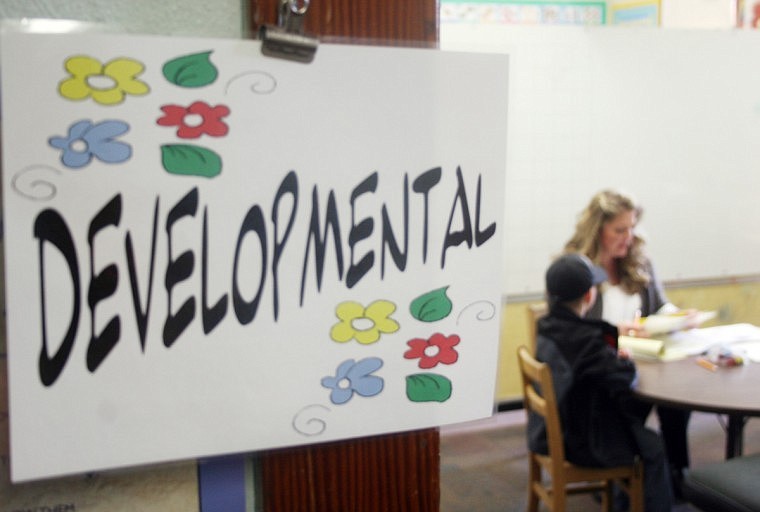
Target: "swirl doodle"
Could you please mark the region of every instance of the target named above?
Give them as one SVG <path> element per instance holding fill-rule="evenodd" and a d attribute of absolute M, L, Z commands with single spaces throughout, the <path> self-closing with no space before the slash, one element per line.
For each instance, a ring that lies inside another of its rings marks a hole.
<path fill-rule="evenodd" d="M 295 431 L 305 436 L 311 437 L 322 434 L 327 428 L 327 424 L 326 420 L 318 416 L 318 412 L 314 409 L 318 409 L 329 413 L 331 411 L 328 407 L 318 404 L 314 404 L 303 407 L 293 418 L 292 425 Z"/>
<path fill-rule="evenodd" d="M 57 193 L 57 189 L 54 183 L 39 176 L 35 171 L 50 173 L 61 174 L 61 171 L 52 167 L 41 165 L 35 165 L 24 168 L 13 176 L 11 183 L 14 190 L 20 195 L 28 199 L 35 201 L 47 201 L 53 199 Z"/>
<path fill-rule="evenodd" d="M 474 316 L 475 319 L 479 321 L 487 321 L 493 319 L 496 314 L 496 307 L 492 302 L 485 300 L 480 300 L 472 303 L 464 307 L 460 312 L 457 318 L 457 325 L 458 325 L 464 313 L 469 310 L 474 308 L 478 308 Z"/>
<path fill-rule="evenodd" d="M 225 87 L 225 96 L 229 93 L 231 85 L 236 82 L 244 78 L 249 78 L 248 85 L 248 89 L 255 94 L 268 94 L 274 91 L 277 86 L 277 81 L 274 76 L 262 71 L 248 71 L 239 74 L 231 78 L 227 83 Z"/>

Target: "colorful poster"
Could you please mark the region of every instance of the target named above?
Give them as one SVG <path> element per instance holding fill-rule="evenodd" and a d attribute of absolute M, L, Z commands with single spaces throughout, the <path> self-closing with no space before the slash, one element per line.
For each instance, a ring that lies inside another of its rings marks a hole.
<path fill-rule="evenodd" d="M 559 1 L 555 2 L 540 0 L 442 0 L 440 11 L 440 18 L 442 23 L 470 23 L 536 25 L 604 25 L 606 21 L 606 13 L 607 3 L 603 1 Z"/>
<path fill-rule="evenodd" d="M 420 50 L 321 45 L 311 65 L 265 57 L 256 41 L 85 34 L 60 35 L 8 32 L 2 38 L 3 189 L 12 479 L 17 481 L 402 431 L 470 420 L 491 414 L 498 348 L 508 69 L 506 56 Z"/>
<path fill-rule="evenodd" d="M 612 3 L 611 8 L 611 22 L 616 25 L 659 26 L 660 0 L 638 0 L 640 1 Z"/>

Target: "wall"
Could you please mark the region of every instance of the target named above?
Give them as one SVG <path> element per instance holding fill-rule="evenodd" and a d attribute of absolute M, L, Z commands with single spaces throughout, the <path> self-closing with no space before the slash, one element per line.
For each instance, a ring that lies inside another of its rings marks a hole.
<path fill-rule="evenodd" d="M 510 69 L 504 228 L 506 236 L 503 292 L 509 295 L 541 293 L 545 268 L 571 235 L 577 216 L 593 194 L 604 188 L 614 188 L 635 196 L 646 209 L 638 229 L 648 240 L 647 247 L 664 282 L 760 275 L 760 239 L 755 232 L 760 209 L 755 192 L 760 186 L 754 149 L 760 129 L 760 71 L 748 63 L 760 59 L 760 30 L 686 30 L 628 27 L 570 27 L 448 24 L 441 27 L 441 49 L 509 53 Z"/>
<path fill-rule="evenodd" d="M 135 0 L 116 1 L 112 0 L 70 0 L 65 2 L 58 0 L 0 0 L 0 19 L 37 18 L 69 19 L 99 23 L 107 23 L 126 32 L 171 35 L 185 35 L 217 37 L 239 37 L 245 33 L 247 25 L 244 6 L 249 2 L 242 0 L 195 0 L 173 1 Z"/>

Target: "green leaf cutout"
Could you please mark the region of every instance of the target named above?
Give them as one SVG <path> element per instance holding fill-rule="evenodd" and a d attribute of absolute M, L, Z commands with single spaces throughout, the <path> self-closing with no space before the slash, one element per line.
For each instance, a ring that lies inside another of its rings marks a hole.
<path fill-rule="evenodd" d="M 210 178 L 221 174 L 222 163 L 221 158 L 213 151 L 203 147 L 185 144 L 168 144 L 161 146 L 162 160 L 162 164 L 165 170 L 172 174 L 199 176 Z"/>
<path fill-rule="evenodd" d="M 452 310 L 452 303 L 446 294 L 447 286 L 429 292 L 418 297 L 411 302 L 410 309 L 412 316 L 418 320 L 425 322 L 432 322 L 440 320 L 448 316 Z"/>
<path fill-rule="evenodd" d="M 169 61 L 165 63 L 162 69 L 163 75 L 169 82 L 181 87 L 193 88 L 205 86 L 214 82 L 218 75 L 218 71 L 215 65 L 211 63 L 209 57 L 212 51 L 183 56 Z"/>
<path fill-rule="evenodd" d="M 444 402 L 450 398 L 452 391 L 452 385 L 449 379 L 441 375 L 430 373 L 421 373 L 406 376 L 406 393 L 409 400 L 413 402 Z"/>

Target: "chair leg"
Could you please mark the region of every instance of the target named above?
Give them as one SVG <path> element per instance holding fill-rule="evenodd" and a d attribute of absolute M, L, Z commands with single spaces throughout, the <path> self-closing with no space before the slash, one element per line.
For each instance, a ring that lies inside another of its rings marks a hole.
<path fill-rule="evenodd" d="M 527 506 L 528 512 L 538 512 L 539 497 L 534 487 L 536 485 L 540 485 L 541 481 L 541 469 L 539 464 L 531 457 L 529 463 L 528 495 L 528 502 Z"/>
<path fill-rule="evenodd" d="M 643 491 L 643 475 L 640 474 L 635 477 L 630 479 L 629 486 L 630 512 L 644 512 Z"/>
<path fill-rule="evenodd" d="M 608 480 L 604 482 L 604 487 L 601 494 L 601 510 L 608 512 L 614 512 L 614 502 L 612 494 L 612 482 Z"/>
<path fill-rule="evenodd" d="M 539 498 L 538 494 L 530 487 L 529 492 L 527 508 L 528 512 L 538 512 Z"/>
<path fill-rule="evenodd" d="M 559 511 L 563 512 L 566 510 L 567 502 L 567 495 L 565 491 L 555 488 L 552 494 L 552 511 Z"/>
<path fill-rule="evenodd" d="M 552 489 L 551 498 L 552 504 L 551 508 L 552 512 L 563 512 L 566 510 L 567 500 L 567 483 L 563 480 L 552 478 Z M 552 475 L 555 477 L 558 475 Z"/>

